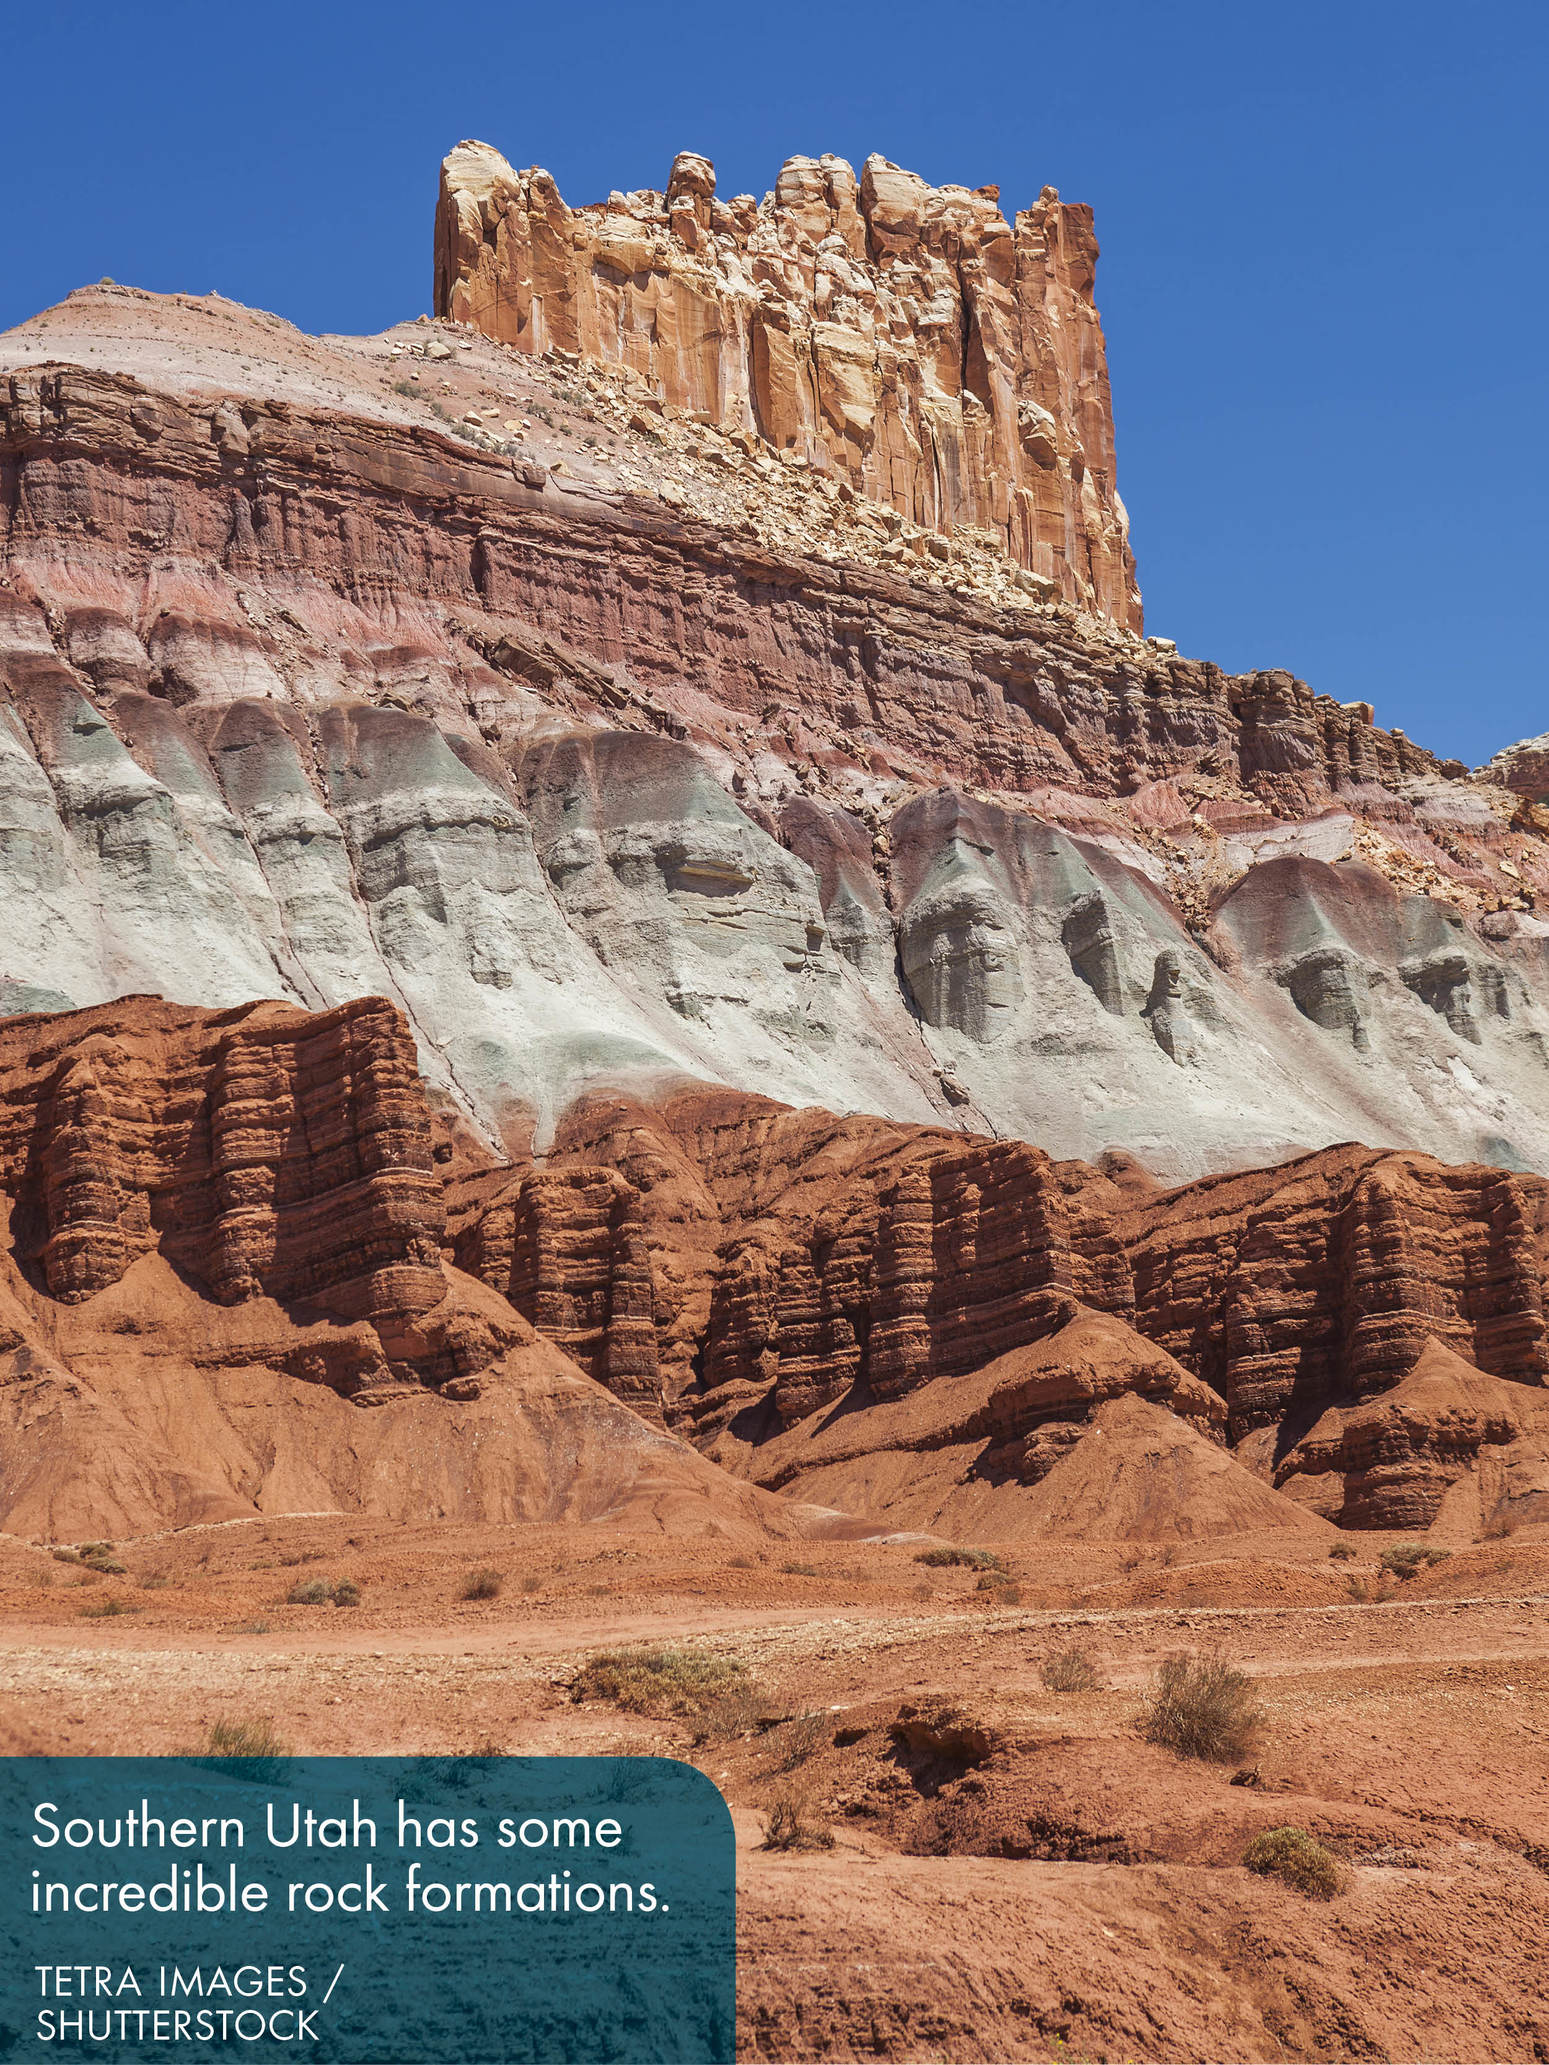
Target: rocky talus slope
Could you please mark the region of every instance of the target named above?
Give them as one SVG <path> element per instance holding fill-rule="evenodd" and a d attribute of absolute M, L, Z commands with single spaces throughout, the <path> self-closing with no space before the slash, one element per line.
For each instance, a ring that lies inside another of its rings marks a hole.
<path fill-rule="evenodd" d="M 875 154 L 860 173 L 835 156 L 788 159 L 768 195 L 718 198 L 713 166 L 692 151 L 675 158 L 664 192 L 614 193 L 600 205 L 570 209 L 542 168 L 517 173 L 492 146 L 465 141 L 444 161 L 436 226 L 435 311 L 527 353 L 567 355 L 616 367 L 640 401 L 670 404 L 795 466 L 810 467 L 935 534 L 981 531 L 1030 576 L 1031 590 L 1086 604 L 1138 632 L 1142 608 L 1115 471 L 1113 420 L 1103 334 L 1093 298 L 1097 254 L 1091 209 L 1062 203 L 1052 187 L 1008 223 L 995 188 L 935 187 Z"/>
<path fill-rule="evenodd" d="M 569 213 L 541 180 L 463 151 L 450 159 L 437 234 L 444 301 L 468 322 L 418 320 L 376 339 L 314 338 L 222 300 L 87 289 L 0 340 L 0 1037 L 0 1189 L 7 1200 L 0 1501 L 11 1527 L 94 1530 L 297 1505 L 513 1516 L 645 1510 L 669 1525 L 840 1526 L 789 1506 L 791 1493 L 884 1524 L 1036 1532 L 1098 1495 L 1130 1530 L 1161 1526 L 1147 1483 L 1169 1481 L 1176 1525 L 1510 1527 L 1543 1511 L 1544 1188 L 1549 1136 L 1549 818 L 1536 740 L 1471 773 L 1276 671 L 1232 677 L 1137 629 L 1083 216 L 1048 197 L 1008 229 L 992 196 L 797 161 L 766 204 L 728 228 L 701 162 L 680 160 L 666 193 Z"/>

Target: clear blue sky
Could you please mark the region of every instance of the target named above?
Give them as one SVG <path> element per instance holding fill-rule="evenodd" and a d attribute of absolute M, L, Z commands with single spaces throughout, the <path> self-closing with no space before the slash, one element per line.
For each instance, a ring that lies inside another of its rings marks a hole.
<path fill-rule="evenodd" d="M 1050 184 L 1095 206 L 1103 253 L 1098 286 L 1115 382 L 1120 486 L 1130 509 L 1150 629 L 1233 668 L 1286 665 L 1339 699 L 1371 698 L 1382 720 L 1469 761 L 1549 724 L 1543 629 L 1548 439 L 1549 9 L 1540 1 L 1343 0 L 977 4 L 593 5 L 460 8 L 283 0 L 256 7 L 62 0 L 26 10 L 13 0 L 0 17 L 0 74 L 11 81 L 0 141 L 0 328 L 104 274 L 153 289 L 218 290 L 317 330 L 374 330 L 427 307 L 438 160 L 462 136 L 491 140 L 519 165 L 546 164 L 572 202 L 662 181 L 674 151 L 691 146 L 715 159 L 723 191 L 764 191 L 791 152 L 883 153 L 935 180 L 1000 183 L 1008 211 Z"/>

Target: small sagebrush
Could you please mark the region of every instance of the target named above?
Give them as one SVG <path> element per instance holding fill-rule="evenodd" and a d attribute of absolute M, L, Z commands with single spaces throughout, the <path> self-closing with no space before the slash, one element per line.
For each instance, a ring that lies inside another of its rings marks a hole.
<path fill-rule="evenodd" d="M 1243 1860 L 1248 1870 L 1264 1876 L 1275 1876 L 1307 1897 L 1331 1901 L 1342 1888 L 1345 1878 L 1336 1857 L 1304 1830 L 1294 1826 L 1284 1826 L 1262 1832 L 1248 1846 Z"/>
<path fill-rule="evenodd" d="M 701 1716 L 718 1700 L 740 1686 L 747 1676 L 744 1664 L 705 1651 L 659 1647 L 637 1647 L 604 1652 L 590 1659 L 572 1681 L 571 1696 L 576 1702 L 602 1698 L 629 1712 L 662 1716 Z"/>
<path fill-rule="evenodd" d="M 1181 1755 L 1221 1762 L 1244 1761 L 1255 1745 L 1263 1727 L 1263 1715 L 1254 1698 L 1252 1679 L 1228 1663 L 1218 1651 L 1204 1653 L 1180 1652 L 1164 1658 L 1139 1724 L 1143 1739 Z"/>
<path fill-rule="evenodd" d="M 779 1795 L 772 1803 L 767 1816 L 764 1849 L 772 1851 L 796 1851 L 834 1848 L 834 1837 L 830 1831 L 808 1820 L 806 1804 L 791 1794 Z"/>
<path fill-rule="evenodd" d="M 1072 1641 L 1062 1647 L 1052 1651 L 1041 1660 L 1040 1677 L 1047 1690 L 1062 1693 L 1077 1693 L 1097 1689 L 1101 1682 L 1096 1655 L 1088 1643 Z"/>
<path fill-rule="evenodd" d="M 800 1716 L 789 1724 L 781 1739 L 779 1769 L 786 1772 L 795 1770 L 832 1742 L 832 1726 L 829 1716 L 823 1712 L 812 1712 Z"/>
<path fill-rule="evenodd" d="M 941 1568 L 958 1566 L 983 1570 L 1002 1568 L 1002 1558 L 987 1550 L 944 1545 L 921 1551 L 914 1559 L 917 1564 L 935 1568 Z"/>
<path fill-rule="evenodd" d="M 1381 1567 L 1402 1581 L 1412 1578 L 1424 1567 L 1433 1566 L 1449 1558 L 1452 1551 L 1419 1543 L 1403 1543 L 1384 1550 L 1381 1556 Z"/>
<path fill-rule="evenodd" d="M 361 1593 L 357 1584 L 347 1578 L 335 1581 L 322 1577 L 297 1582 L 286 1594 L 285 1603 L 292 1605 L 322 1605 L 331 1604 L 337 1607 L 353 1607 L 360 1603 Z"/>
<path fill-rule="evenodd" d="M 487 1567 L 472 1571 L 465 1578 L 460 1590 L 460 1597 L 466 1601 L 490 1600 L 499 1596 L 503 1583 L 503 1576 L 499 1571 Z"/>

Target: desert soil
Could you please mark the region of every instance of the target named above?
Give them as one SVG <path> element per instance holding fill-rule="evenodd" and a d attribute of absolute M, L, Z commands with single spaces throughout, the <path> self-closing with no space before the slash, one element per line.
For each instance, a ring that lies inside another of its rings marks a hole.
<path fill-rule="evenodd" d="M 782 1545 L 739 1556 L 722 1543 L 574 1528 L 403 1526 L 334 1516 L 225 1524 L 116 1544 L 104 1575 L 12 1538 L 0 1540 L 0 1750 L 165 1753 L 201 1748 L 214 1721 L 269 1718 L 289 1749 L 312 1753 L 622 1753 L 685 1756 L 710 1773 L 730 1800 L 738 1830 L 742 2055 L 762 2059 L 1540 2059 L 1549 2057 L 1549 1542 L 1508 1541 L 1463 1550 L 1403 1584 L 1379 1579 L 1382 1537 L 1360 1538 L 1354 1563 L 1249 1537 L 1169 1553 L 1046 1543 L 1002 1556 L 1014 1592 L 973 1568 L 921 1566 L 919 1540 Z M 1264 1728 L 1248 1764 L 1185 1760 L 1142 1740 L 1136 1720 L 1163 1655 L 1215 1647 L 1253 1677 Z M 745 1666 L 742 1693 L 707 1715 L 651 1716 L 572 1696 L 576 1673 L 598 1651 L 641 1642 L 705 1649 Z M 1324 1903 L 1242 1868 L 1252 1835 L 1283 1823 L 1307 1828 L 1340 1858 L 1344 1889 Z M 1080 1694 L 1047 1690 L 1040 1667 L 1073 1641 L 1089 1648 L 1101 1685 Z M 786 1801 L 818 1846 L 777 1852 L 763 1847 L 769 1811 Z M 352 1607 L 286 1604 L 290 1589 L 318 1577 L 360 1588 Z M 498 1570 L 498 1597 L 464 1602 L 467 1576 Z"/>

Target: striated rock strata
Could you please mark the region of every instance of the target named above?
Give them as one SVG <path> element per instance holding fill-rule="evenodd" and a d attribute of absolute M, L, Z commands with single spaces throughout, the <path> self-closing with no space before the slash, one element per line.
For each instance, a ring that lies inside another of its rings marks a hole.
<path fill-rule="evenodd" d="M 572 1114 L 548 1163 L 574 1181 L 614 1169 L 629 1185 L 628 1296 L 640 1311 L 639 1255 L 649 1256 L 662 1410 L 719 1456 L 771 1484 L 793 1481 L 786 1430 L 828 1430 L 799 1468 L 900 1444 L 897 1426 L 914 1425 L 920 1450 L 981 1443 L 976 1473 L 1036 1484 L 1105 1396 L 1138 1391 L 1192 1420 L 1291 1495 L 1352 1526 L 1429 1524 L 1449 1486 L 1488 1448 L 1514 1441 L 1549 1412 L 1549 1183 L 1542 1178 L 1345 1146 L 1279 1167 L 1157 1192 L 1130 1167 L 1057 1163 L 1033 1147 L 783 1108 L 761 1100 L 692 1092 L 654 1111 L 608 1101 Z M 1442 1434 L 1408 1404 L 1417 1370 L 1438 1354 L 1475 1373 L 1480 1397 Z M 482 1265 L 484 1203 L 454 1185 L 452 1217 L 459 1258 L 490 1282 L 504 1281 L 505 1259 Z M 1094 1364 L 1076 1321 L 1099 1312 L 1110 1331 Z M 581 1295 L 596 1299 L 592 1251 L 575 1269 Z M 1382 1468 L 1368 1460 L 1380 1433 Z"/>
<path fill-rule="evenodd" d="M 677 156 L 665 192 L 616 193 L 601 205 L 570 209 L 541 168 L 518 173 L 491 146 L 466 141 L 444 161 L 436 222 L 435 310 L 524 352 L 579 356 L 633 373 L 641 393 L 758 440 L 786 460 L 818 468 L 910 521 L 947 535 L 959 528 L 986 532 L 1048 589 L 1139 631 L 1142 610 L 1115 471 L 1113 420 L 1104 342 L 1093 295 L 1097 253 L 1090 208 L 1062 203 L 1052 187 L 1008 223 L 995 188 L 934 187 L 874 154 L 859 176 L 841 158 L 790 158 L 767 196 L 718 199 L 713 167 L 693 152 Z"/>
<path fill-rule="evenodd" d="M 515 463 L 432 427 L 269 396 L 245 399 L 60 367 L 11 375 L 0 408 L 1 876 L 14 893 L 0 937 L 0 1000 L 15 1010 L 89 1004 L 147 990 L 219 1009 L 273 995 L 313 1009 L 381 993 L 405 1010 L 427 1078 L 515 1152 L 597 1081 L 717 1080 L 789 1099 L 1033 1138 L 1060 1157 L 1129 1151 L 1174 1180 L 1354 1137 L 1441 1155 L 1549 1168 L 1549 928 L 1535 910 L 1549 851 L 1499 786 L 1457 781 L 1418 747 L 1276 674 L 1238 677 L 1055 614 L 989 607 L 878 568 L 785 556 L 640 499 L 529 484 Z M 239 349 L 273 343 L 229 315 Z"/>

